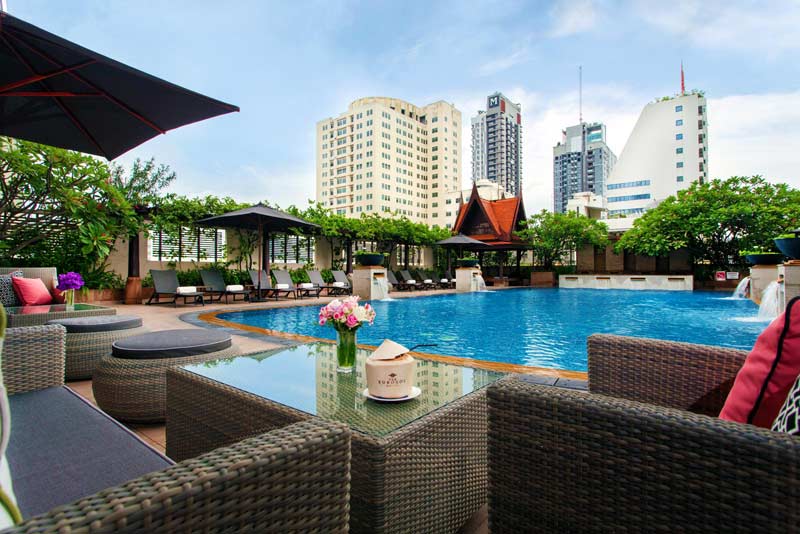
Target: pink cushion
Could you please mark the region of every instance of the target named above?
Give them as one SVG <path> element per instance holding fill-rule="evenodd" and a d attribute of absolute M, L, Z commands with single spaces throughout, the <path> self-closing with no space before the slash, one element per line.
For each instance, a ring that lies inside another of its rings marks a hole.
<path fill-rule="evenodd" d="M 26 278 L 12 277 L 13 288 L 22 305 L 43 305 L 52 303 L 53 299 L 50 292 L 40 278 Z"/>
<path fill-rule="evenodd" d="M 752 424 L 760 427 L 771 428 L 795 380 L 800 374 L 800 304 L 792 311 L 799 298 L 795 298 L 787 304 L 786 312 L 778 317 L 761 333 L 736 378 L 719 417 L 726 420 Z"/>

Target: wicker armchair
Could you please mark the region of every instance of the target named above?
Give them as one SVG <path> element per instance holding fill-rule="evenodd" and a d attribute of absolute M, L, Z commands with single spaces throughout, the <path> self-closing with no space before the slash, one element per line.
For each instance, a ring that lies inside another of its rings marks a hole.
<path fill-rule="evenodd" d="M 243 531 L 266 532 L 347 532 L 349 516 L 349 485 L 350 433 L 344 426 L 313 419 L 253 437 L 182 462 L 56 508 L 47 513 L 30 518 L 2 533 L 111 532 L 230 532 Z M 63 386 L 65 330 L 61 325 L 8 329 L 3 354 L 3 373 L 11 394 Z"/>
<path fill-rule="evenodd" d="M 489 447 L 489 527 L 493 533 L 542 531 L 553 532 L 666 530 L 787 532 L 800 530 L 800 440 L 791 436 L 715 418 L 747 353 L 723 348 L 595 334 L 589 338 L 589 393 L 537 385 L 519 376 L 502 380 L 488 389 Z"/>

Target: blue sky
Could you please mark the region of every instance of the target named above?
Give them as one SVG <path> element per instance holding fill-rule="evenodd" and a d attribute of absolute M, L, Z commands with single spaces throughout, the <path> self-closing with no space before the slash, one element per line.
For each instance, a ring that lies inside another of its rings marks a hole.
<path fill-rule="evenodd" d="M 349 1 L 292 2 L 238 1 L 234 2 L 83 0 L 7 0 L 10 14 L 159 77 L 242 107 L 241 112 L 183 128 L 152 140 L 117 160 L 123 163 L 153 156 L 179 173 L 173 189 L 179 193 L 228 195 L 243 201 L 270 199 L 282 205 L 303 204 L 314 195 L 315 122 L 341 112 L 356 98 L 373 95 L 395 96 L 421 105 L 441 99 L 455 103 L 463 114 L 465 127 L 490 93 L 499 90 L 523 105 L 523 173 L 525 202 L 529 212 L 552 205 L 552 147 L 560 138 L 560 129 L 577 122 L 577 67 L 584 65 L 584 118 L 607 123 L 610 147 L 619 155 L 642 107 L 654 98 L 679 91 L 679 61 L 685 63 L 687 87 L 704 89 L 709 99 L 709 152 L 712 177 L 756 173 L 800 187 L 800 173 L 796 172 L 800 121 L 800 4 L 796 2 L 642 2 L 575 0 L 566 2 L 458 1 L 361 2 Z M 469 181 L 469 136 L 464 132 L 464 182 Z"/>

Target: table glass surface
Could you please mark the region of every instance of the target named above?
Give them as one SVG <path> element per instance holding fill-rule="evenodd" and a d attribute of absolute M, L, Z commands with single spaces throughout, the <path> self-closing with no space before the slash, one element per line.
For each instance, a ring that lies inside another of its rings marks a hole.
<path fill-rule="evenodd" d="M 68 310 L 67 304 L 26 305 L 28 306 L 8 307 L 5 309 L 8 314 L 21 315 L 35 314 L 72 312 L 89 311 L 104 309 L 108 307 L 82 303 L 72 305 Z"/>
<path fill-rule="evenodd" d="M 312 343 L 274 351 L 215 360 L 183 367 L 185 370 L 315 416 L 348 424 L 352 429 L 378 437 L 386 435 L 448 404 L 501 378 L 502 373 L 417 359 L 415 385 L 423 391 L 419 397 L 403 402 L 377 402 L 366 398 L 361 394 L 366 388 L 365 362 L 371 351 L 358 349 L 355 371 L 351 373 L 337 373 L 336 345 L 327 343 Z"/>

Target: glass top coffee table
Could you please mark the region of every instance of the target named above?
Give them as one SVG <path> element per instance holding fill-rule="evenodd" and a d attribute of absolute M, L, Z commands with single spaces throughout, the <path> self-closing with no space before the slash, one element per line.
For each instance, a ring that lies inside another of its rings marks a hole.
<path fill-rule="evenodd" d="M 502 377 L 501 373 L 417 359 L 415 385 L 423 391 L 419 398 L 397 403 L 382 403 L 365 398 L 361 392 L 366 388 L 365 361 L 370 351 L 359 349 L 354 373 L 338 374 L 334 343 L 313 343 L 280 350 L 206 362 L 169 371 L 167 378 L 167 455 L 178 462 L 243 438 L 317 416 L 347 425 L 352 430 L 351 493 L 351 531 L 356 532 L 419 532 L 456 530 L 486 502 L 486 386 Z"/>
<path fill-rule="evenodd" d="M 8 327 L 14 327 L 33 326 L 46 324 L 49 320 L 88 316 L 111 315 L 116 315 L 116 309 L 110 307 L 81 303 L 68 306 L 63 304 L 33 305 L 29 306 L 9 307 L 5 308 L 8 318 Z"/>

